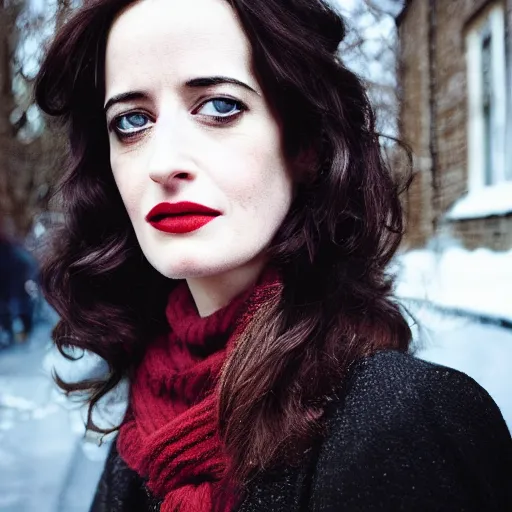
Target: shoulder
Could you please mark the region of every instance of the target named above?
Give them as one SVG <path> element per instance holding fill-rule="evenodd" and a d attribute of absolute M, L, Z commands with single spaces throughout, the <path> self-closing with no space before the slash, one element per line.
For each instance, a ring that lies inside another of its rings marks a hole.
<path fill-rule="evenodd" d="M 371 356 L 363 358 L 354 364 L 351 376 L 354 381 L 367 380 L 376 378 L 381 379 L 386 383 L 385 388 L 389 389 L 397 386 L 404 387 L 409 384 L 446 383 L 446 379 L 468 383 L 472 386 L 480 387 L 475 381 L 465 374 L 454 369 L 425 361 L 410 354 L 391 350 L 377 352 Z M 413 385 L 407 388 L 412 389 Z"/>
<path fill-rule="evenodd" d="M 512 477 L 512 440 L 498 407 L 484 389 L 468 376 L 455 370 L 426 362 L 409 355 L 388 350 L 363 359 L 355 364 L 342 392 L 333 403 L 327 418 L 328 432 L 319 449 L 313 496 L 321 510 L 334 510 L 341 497 L 356 510 L 504 510 L 503 505 L 512 506 L 512 498 L 507 481 Z"/>
<path fill-rule="evenodd" d="M 504 423 L 499 409 L 486 390 L 469 376 L 457 370 L 421 360 L 411 355 L 394 351 L 383 351 L 363 359 L 356 363 L 334 408 L 334 415 L 340 417 L 348 414 L 352 411 L 373 417 L 379 416 L 379 424 L 387 424 L 397 419 L 401 424 L 416 420 L 418 416 L 425 417 L 440 414 L 446 419 L 448 413 L 453 421 L 471 417 L 473 423 L 480 420 L 485 423 L 493 422 Z"/>

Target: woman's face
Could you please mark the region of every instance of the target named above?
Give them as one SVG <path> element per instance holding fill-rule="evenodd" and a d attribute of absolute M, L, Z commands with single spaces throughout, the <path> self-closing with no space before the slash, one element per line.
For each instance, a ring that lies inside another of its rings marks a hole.
<path fill-rule="evenodd" d="M 287 214 L 292 200 L 292 171 L 284 156 L 279 123 L 272 114 L 252 68 L 250 45 L 232 9 L 225 0 L 143 0 L 130 6 L 117 17 L 109 35 L 106 53 L 106 115 L 109 131 L 111 165 L 113 174 L 143 252 L 151 264 L 164 275 L 171 278 L 190 278 L 215 275 L 250 266 L 264 258 L 264 252 Z"/>

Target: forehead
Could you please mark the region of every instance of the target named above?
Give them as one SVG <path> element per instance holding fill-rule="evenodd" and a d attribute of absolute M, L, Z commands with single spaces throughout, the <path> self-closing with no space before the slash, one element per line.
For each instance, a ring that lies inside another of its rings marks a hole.
<path fill-rule="evenodd" d="M 114 21 L 108 37 L 106 55 L 106 85 L 108 93 L 115 94 L 130 89 L 147 86 L 148 79 L 153 86 L 176 84 L 197 76 L 226 75 L 242 80 L 250 80 L 253 76 L 251 69 L 251 48 L 235 13 L 226 0 L 141 0 L 122 11 Z"/>

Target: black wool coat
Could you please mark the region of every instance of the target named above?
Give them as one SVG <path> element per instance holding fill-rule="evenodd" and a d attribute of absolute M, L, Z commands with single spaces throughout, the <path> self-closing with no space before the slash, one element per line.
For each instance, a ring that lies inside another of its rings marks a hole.
<path fill-rule="evenodd" d="M 412 356 L 392 351 L 385 351 L 364 359 L 357 364 L 327 416 L 327 434 L 317 445 L 307 451 L 299 467 L 281 467 L 262 473 L 250 483 L 245 499 L 238 508 L 237 512 L 472 512 L 512 512 L 512 440 L 508 429 L 497 406 L 485 390 L 469 377 L 455 370 L 421 361 Z M 142 480 L 126 466 L 117 453 L 114 446 L 109 456 L 90 512 L 159 512 L 159 502 L 148 494 Z"/>

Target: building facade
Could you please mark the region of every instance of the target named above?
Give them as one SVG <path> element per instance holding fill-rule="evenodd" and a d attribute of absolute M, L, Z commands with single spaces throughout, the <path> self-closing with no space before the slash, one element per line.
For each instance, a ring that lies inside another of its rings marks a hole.
<path fill-rule="evenodd" d="M 408 0 L 397 20 L 399 39 L 399 81 L 401 89 L 400 128 L 401 138 L 410 145 L 414 156 L 414 179 L 405 199 L 408 226 L 407 243 L 408 247 L 423 247 L 436 236 L 445 235 L 457 240 L 468 249 L 484 247 L 500 251 L 512 248 L 512 0 Z"/>

